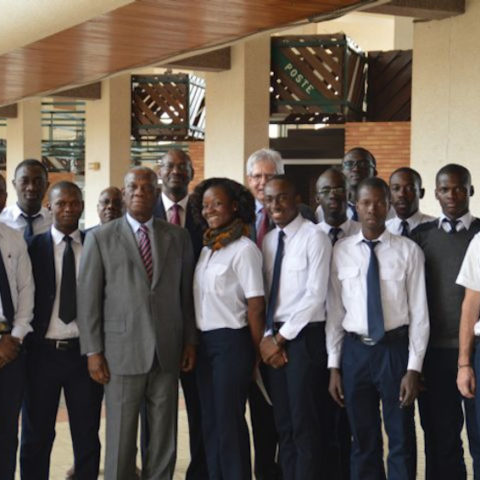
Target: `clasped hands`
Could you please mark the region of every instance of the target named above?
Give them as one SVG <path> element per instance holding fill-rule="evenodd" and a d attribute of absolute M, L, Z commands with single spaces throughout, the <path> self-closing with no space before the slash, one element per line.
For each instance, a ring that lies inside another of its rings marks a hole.
<path fill-rule="evenodd" d="M 263 362 L 268 365 L 274 368 L 281 368 L 288 362 L 288 358 L 285 349 L 285 339 L 279 334 L 274 335 L 268 335 L 263 338 L 260 343 L 260 352 Z"/>

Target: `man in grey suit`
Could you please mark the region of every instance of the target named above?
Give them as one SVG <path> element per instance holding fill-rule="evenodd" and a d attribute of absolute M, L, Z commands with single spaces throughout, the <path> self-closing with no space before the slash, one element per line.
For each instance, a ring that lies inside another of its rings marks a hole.
<path fill-rule="evenodd" d="M 191 287 L 194 261 L 190 238 L 186 230 L 152 217 L 157 196 L 155 172 L 147 168 L 135 167 L 125 175 L 123 195 L 127 215 L 90 232 L 86 238 L 79 277 L 78 294 L 78 316 L 82 353 L 87 354 L 90 375 L 96 381 L 105 385 L 107 433 L 106 444 L 105 478 L 109 480 L 131 480 L 135 474 L 136 439 L 140 404 L 145 401 L 151 435 L 141 479 L 167 480 L 172 478 L 175 465 L 178 386 L 179 371 L 190 371 L 194 365 L 196 336 Z"/>

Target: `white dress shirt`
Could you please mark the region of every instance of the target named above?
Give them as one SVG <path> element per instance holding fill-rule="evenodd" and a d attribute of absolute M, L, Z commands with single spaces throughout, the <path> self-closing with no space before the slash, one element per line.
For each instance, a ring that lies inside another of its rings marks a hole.
<path fill-rule="evenodd" d="M 24 213 L 16 203 L 14 205 L 4 208 L 0 215 L 0 222 L 4 223 L 8 226 L 23 233 L 27 225 L 26 219 L 22 217 Z M 52 218 L 51 214 L 47 208 L 42 207 L 37 215 L 38 215 L 33 222 L 33 230 L 35 235 L 42 233 L 47 232 L 52 224 Z"/>
<path fill-rule="evenodd" d="M 281 270 L 278 294 L 274 315 L 274 322 L 280 322 L 284 323 L 278 332 L 288 340 L 294 339 L 307 324 L 314 322 L 321 322 L 326 320 L 326 296 L 328 284 L 329 268 L 332 248 L 329 238 L 311 222 L 305 219 L 300 214 L 284 228 L 284 252 Z M 280 229 L 277 227 L 265 236 L 262 247 L 264 258 L 264 267 L 265 289 L 269 290 L 272 284 L 274 263 Z"/>
<path fill-rule="evenodd" d="M 474 291 L 480 292 L 480 235 L 478 232 L 471 241 L 466 252 L 461 268 L 456 281 L 457 284 Z M 480 336 L 480 320 L 475 323 L 474 329 L 474 333 L 476 336 Z"/>
<path fill-rule="evenodd" d="M 264 295 L 262 271 L 262 256 L 256 245 L 248 238 L 243 236 L 215 252 L 206 246 L 202 250 L 196 268 L 194 278 L 194 297 L 197 327 L 202 331 L 208 331 L 223 328 L 239 329 L 247 326 L 247 299 Z"/>
<path fill-rule="evenodd" d="M 13 328 L 11 334 L 23 341 L 24 336 L 33 330 L 30 324 L 33 317 L 34 297 L 34 284 L 30 259 L 28 253 L 26 244 L 21 233 L 0 223 L 0 249 L 9 283 L 14 311 L 14 315 Z M 5 320 L 3 309 L 0 297 L 0 318 Z"/>
<path fill-rule="evenodd" d="M 181 200 L 177 202 L 172 201 L 169 197 L 162 192 L 161 194 L 162 200 L 166 214 L 166 217 L 169 222 L 171 221 L 171 217 L 173 214 L 173 210 L 170 209 L 176 202 L 180 206 L 179 210 L 180 224 L 181 227 L 185 227 L 186 215 L 186 211 L 188 199 L 188 195 Z"/>
<path fill-rule="evenodd" d="M 418 225 L 431 221 L 435 220 L 435 217 L 425 214 L 419 211 L 418 211 L 405 220 L 408 222 L 408 230 L 410 234 Z M 386 221 L 386 227 L 392 234 L 401 235 L 402 231 L 402 220 L 397 215 L 395 217 Z"/>
<path fill-rule="evenodd" d="M 53 243 L 53 247 L 55 271 L 55 279 L 56 289 L 51 318 L 45 337 L 46 338 L 59 340 L 75 338 L 79 336 L 78 326 L 76 320 L 67 324 L 62 321 L 59 317 L 60 293 L 62 277 L 63 255 L 65 249 L 66 243 L 63 239 L 66 235 L 52 226 L 51 232 Z M 83 249 L 80 231 L 76 230 L 69 235 L 72 239 L 71 245 L 75 256 L 75 266 L 77 279 L 80 262 L 80 258 Z"/>
<path fill-rule="evenodd" d="M 424 255 L 419 246 L 407 238 L 391 234 L 386 229 L 378 239 L 380 243 L 374 250 L 379 262 L 381 299 L 386 332 L 405 325 L 409 325 L 409 352 L 408 369 L 421 371 L 429 336 L 429 321 L 424 270 Z M 329 368 L 339 368 L 343 339 L 345 331 L 352 332 L 362 335 L 368 335 L 367 303 L 367 274 L 371 250 L 364 241 L 364 235 L 360 232 L 355 235 L 341 240 L 336 244 L 333 255 L 328 300 L 327 338 L 328 364 Z"/>
<path fill-rule="evenodd" d="M 458 221 L 456 228 L 457 232 L 463 229 L 469 230 L 471 224 L 474 219 L 473 215 L 468 211 L 466 214 L 456 220 Z M 443 220 L 449 220 L 447 216 L 442 213 L 438 220 L 438 228 L 442 228 L 448 233 L 451 229 L 451 225 Z"/>
<path fill-rule="evenodd" d="M 353 235 L 357 233 L 361 230 L 361 223 L 348 219 L 339 226 L 341 230 L 338 235 L 338 240 Z M 324 232 L 328 237 L 330 231 L 333 227 L 324 221 L 317 224 L 317 228 Z"/>

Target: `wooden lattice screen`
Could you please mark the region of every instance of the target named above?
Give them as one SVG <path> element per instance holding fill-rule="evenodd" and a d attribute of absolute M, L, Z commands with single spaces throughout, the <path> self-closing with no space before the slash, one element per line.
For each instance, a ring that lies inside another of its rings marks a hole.
<path fill-rule="evenodd" d="M 333 35 L 320 35 L 276 37 L 272 39 L 271 89 L 271 121 L 277 123 L 338 123 L 346 121 L 361 121 L 364 116 L 363 106 L 365 93 L 366 57 L 343 33 Z"/>
<path fill-rule="evenodd" d="M 402 50 L 383 52 L 369 52 L 368 57 L 368 66 L 367 117 L 369 121 L 410 121 L 411 117 L 412 62 L 412 50 Z"/>
<path fill-rule="evenodd" d="M 145 138 L 161 140 L 199 140 L 204 138 L 205 114 L 205 84 L 203 79 L 192 75 L 182 74 L 167 74 L 152 76 L 142 75 L 132 76 L 132 135 L 138 140 Z"/>

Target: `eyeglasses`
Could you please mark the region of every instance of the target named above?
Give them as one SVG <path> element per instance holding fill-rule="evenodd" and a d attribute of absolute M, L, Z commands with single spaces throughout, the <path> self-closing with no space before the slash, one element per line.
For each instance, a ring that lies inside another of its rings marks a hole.
<path fill-rule="evenodd" d="M 370 161 L 365 159 L 362 159 L 358 160 L 348 160 L 343 162 L 342 164 L 342 168 L 346 170 L 352 170 L 355 168 L 367 169 L 368 168 L 375 168 L 375 165 Z"/>
<path fill-rule="evenodd" d="M 324 195 L 326 196 L 331 194 L 344 195 L 346 191 L 345 187 L 341 186 L 339 187 L 324 187 L 316 192 L 320 195 Z"/>
<path fill-rule="evenodd" d="M 248 176 L 256 182 L 261 182 L 259 181 L 264 180 L 267 182 L 276 175 L 274 174 L 253 174 L 255 175 L 250 175 Z"/>

